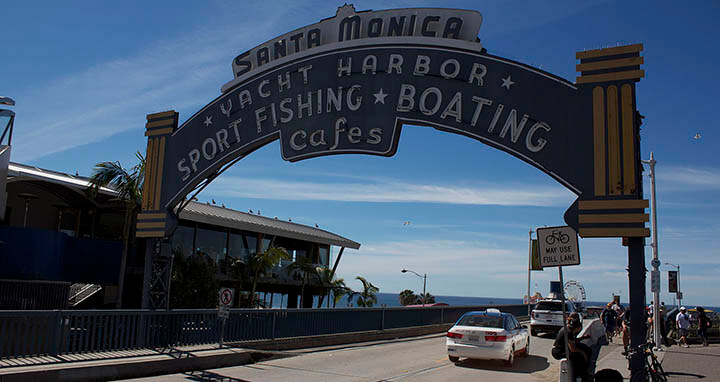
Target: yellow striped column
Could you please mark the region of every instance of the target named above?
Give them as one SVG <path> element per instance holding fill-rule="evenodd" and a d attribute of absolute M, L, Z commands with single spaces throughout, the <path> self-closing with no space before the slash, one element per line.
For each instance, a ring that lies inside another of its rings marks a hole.
<path fill-rule="evenodd" d="M 580 60 L 575 69 L 582 74 L 576 78 L 577 87 L 586 93 L 592 102 L 593 184 L 592 195 L 583 195 L 578 203 L 578 224 L 580 237 L 649 237 L 649 230 L 644 226 L 649 219 L 645 210 L 648 206 L 647 200 L 642 200 L 641 171 L 639 144 L 639 128 L 636 124 L 636 104 L 635 85 L 645 74 L 641 67 L 645 59 L 639 54 L 643 49 L 642 43 L 608 48 L 576 52 L 576 58 Z"/>
<path fill-rule="evenodd" d="M 166 140 L 178 127 L 178 114 L 175 110 L 147 115 L 146 130 L 145 134 L 148 138 L 145 168 L 145 178 L 143 186 L 142 212 L 138 216 L 136 237 L 164 237 L 165 233 L 167 213 L 162 209 L 161 202 L 163 179 L 163 174 Z"/>
<path fill-rule="evenodd" d="M 610 48 L 577 52 L 575 57 L 582 62 L 575 67 L 581 74 L 575 81 L 580 86 L 592 87 L 594 156 L 594 193 L 596 197 L 628 195 L 636 195 L 638 191 L 638 178 L 639 165 L 637 155 L 637 126 L 635 126 L 635 83 L 644 76 L 644 71 L 639 68 L 645 59 L 639 55 L 643 48 L 642 44 L 635 44 Z"/>

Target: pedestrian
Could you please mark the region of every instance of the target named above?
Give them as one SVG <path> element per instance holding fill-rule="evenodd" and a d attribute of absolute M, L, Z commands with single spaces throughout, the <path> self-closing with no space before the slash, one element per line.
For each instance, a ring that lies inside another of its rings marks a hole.
<path fill-rule="evenodd" d="M 622 339 L 624 351 L 622 352 L 623 356 L 628 354 L 628 350 L 630 339 L 630 331 L 631 315 L 631 311 L 628 307 L 621 315 L 622 323 Z"/>
<path fill-rule="evenodd" d="M 679 346 L 689 348 L 687 340 L 688 333 L 690 325 L 690 317 L 687 313 L 686 307 L 682 306 L 679 312 L 676 317 L 676 325 L 680 338 L 679 342 Z"/>
<path fill-rule="evenodd" d="M 668 347 L 671 346 L 669 339 L 667 338 L 665 308 L 664 302 L 661 302 L 661 304 L 659 310 L 659 315 L 657 321 L 660 328 L 661 335 L 663 343 Z"/>
<path fill-rule="evenodd" d="M 707 333 L 707 329 L 711 327 L 711 322 L 707 316 L 703 307 L 698 307 L 695 309 L 699 312 L 698 321 L 698 335 L 702 340 L 704 346 L 708 346 Z"/>
<path fill-rule="evenodd" d="M 572 369 L 575 376 L 582 379 L 583 382 L 588 382 L 591 380 L 587 374 L 589 363 L 592 356 L 592 350 L 586 345 L 578 342 L 590 336 L 578 337 L 579 332 L 583 329 L 578 313 L 574 312 L 567 318 L 567 329 L 568 347 L 570 355 L 566 356 L 565 351 L 565 328 L 560 329 L 555 339 L 551 353 L 554 358 L 559 360 L 563 358 L 567 358 L 572 365 Z"/>
<path fill-rule="evenodd" d="M 609 302 L 603 310 L 601 314 L 601 319 L 606 331 L 606 337 L 611 344 L 612 340 L 614 334 L 617 322 L 617 314 L 613 307 L 613 302 Z"/>

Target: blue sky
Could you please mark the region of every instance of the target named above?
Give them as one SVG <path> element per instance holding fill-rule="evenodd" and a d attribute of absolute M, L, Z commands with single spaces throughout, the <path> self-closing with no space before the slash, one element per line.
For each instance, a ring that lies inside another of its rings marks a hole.
<path fill-rule="evenodd" d="M 515 158 L 472 140 L 422 127 L 404 128 L 397 154 L 390 158 L 350 155 L 325 157 L 292 163 L 282 161 L 278 142 L 262 148 L 230 169 L 198 197 L 203 201 L 215 198 L 232 208 L 261 210 L 263 214 L 327 229 L 362 243 L 360 251 L 346 250 L 338 272 L 356 289 L 361 285 L 353 277 L 362 275 L 386 292 L 423 288 L 421 279 L 399 272 L 403 267 L 428 275 L 428 290 L 431 294 L 520 298 L 527 289 L 527 244 L 529 228 L 564 224 L 561 216 L 576 197 L 555 181 Z M 100 2 L 79 1 L 39 5 L 25 2 L 3 4 L 5 38 L 0 62 L 1 94 L 15 98 L 17 115 L 12 161 L 88 176 L 94 163 L 110 160 L 132 166 L 135 150 L 145 150 L 144 115 L 175 108 L 183 121 L 218 95 L 220 87 L 232 78 L 231 61 L 234 56 L 280 34 L 334 15 L 341 2 L 317 1 Z M 575 80 L 575 51 L 643 42 L 646 77 L 638 84 L 638 108 L 646 118 L 641 132 L 643 157 L 654 151 L 657 161 L 659 245 L 661 260 L 681 265 L 680 282 L 688 304 L 719 305 L 720 243 L 720 167 L 716 148 L 720 146 L 714 112 L 718 107 L 717 50 L 712 48 L 720 38 L 716 25 L 720 7 L 715 1 L 683 6 L 676 2 L 569 1 L 543 2 L 414 1 L 356 1 L 356 10 L 410 7 L 443 7 L 475 9 L 485 16 L 479 36 L 490 53 L 531 64 L 570 80 Z M 590 300 L 609 300 L 612 292 L 619 292 L 627 302 L 627 252 L 618 239 L 580 239 L 582 265 L 565 268 L 565 278 L 583 282 Z M 533 272 L 533 281 L 544 294 L 558 271 Z M 664 265 L 662 301 L 673 303 L 668 291 Z"/>

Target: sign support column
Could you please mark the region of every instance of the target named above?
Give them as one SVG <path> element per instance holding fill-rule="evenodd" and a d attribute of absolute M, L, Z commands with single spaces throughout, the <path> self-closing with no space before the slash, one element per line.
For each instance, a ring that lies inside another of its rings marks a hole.
<path fill-rule="evenodd" d="M 630 237 L 628 240 L 628 270 L 631 320 L 630 327 L 631 336 L 630 341 L 630 347 L 633 348 L 639 346 L 645 342 L 646 333 L 644 308 L 646 295 L 645 283 L 646 281 L 645 270 L 644 247 L 644 238 L 640 237 Z M 644 353 L 634 353 L 630 360 L 630 365 L 631 373 L 633 374 L 644 369 Z M 644 375 L 640 381 L 645 381 Z"/>

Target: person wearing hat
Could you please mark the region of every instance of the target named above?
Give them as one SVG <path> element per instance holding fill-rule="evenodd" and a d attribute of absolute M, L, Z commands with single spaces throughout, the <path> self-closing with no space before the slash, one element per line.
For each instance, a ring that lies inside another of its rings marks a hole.
<path fill-rule="evenodd" d="M 688 348 L 689 346 L 687 341 L 687 337 L 690 326 L 690 317 L 687 313 L 686 307 L 682 306 L 679 312 L 676 317 L 676 327 L 678 328 L 678 332 L 680 337 L 679 346 Z"/>
<path fill-rule="evenodd" d="M 572 365 L 573 374 L 577 377 L 581 377 L 583 382 L 591 380 L 587 374 L 590 359 L 592 355 L 592 350 L 586 345 L 578 342 L 590 336 L 576 337 L 582 329 L 582 324 L 579 316 L 577 312 L 572 312 L 567 320 L 567 328 L 568 348 L 570 352 L 569 356 L 565 356 L 565 328 L 560 329 L 555 339 L 551 353 L 554 358 L 559 360 L 566 357 Z"/>

